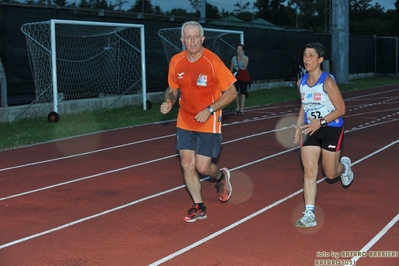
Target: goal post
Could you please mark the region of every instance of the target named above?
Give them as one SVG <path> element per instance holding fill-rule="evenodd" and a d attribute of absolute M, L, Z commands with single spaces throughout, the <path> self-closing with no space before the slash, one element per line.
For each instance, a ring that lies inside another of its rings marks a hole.
<path fill-rule="evenodd" d="M 78 100 L 95 98 L 114 97 L 115 101 L 128 94 L 142 94 L 142 106 L 146 110 L 146 73 L 144 25 L 138 24 L 51 19 L 53 20 L 22 24 L 21 31 L 25 34 L 31 69 L 35 85 L 36 97 L 34 103 L 53 103 L 53 111 L 58 113 L 58 105 L 60 101 Z"/>
<path fill-rule="evenodd" d="M 205 37 L 204 46 L 219 56 L 224 63 L 229 67 L 231 63 L 231 59 L 236 53 L 236 45 L 240 44 L 244 44 L 244 32 L 242 31 L 229 30 L 225 29 L 203 28 Z M 164 28 L 159 30 L 158 34 L 161 40 L 166 56 L 167 62 L 177 53 L 183 51 L 185 48 L 180 40 L 181 36 L 181 27 L 176 28 Z"/>

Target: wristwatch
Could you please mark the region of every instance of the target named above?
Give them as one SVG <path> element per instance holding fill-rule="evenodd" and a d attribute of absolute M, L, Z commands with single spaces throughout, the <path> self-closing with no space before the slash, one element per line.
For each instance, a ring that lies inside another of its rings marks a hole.
<path fill-rule="evenodd" d="M 327 126 L 328 122 L 323 118 L 321 120 L 320 118 L 320 123 L 321 127 L 323 127 Z"/>
<path fill-rule="evenodd" d="M 207 107 L 207 108 L 209 112 L 213 115 L 214 113 L 214 109 L 210 106 Z"/>

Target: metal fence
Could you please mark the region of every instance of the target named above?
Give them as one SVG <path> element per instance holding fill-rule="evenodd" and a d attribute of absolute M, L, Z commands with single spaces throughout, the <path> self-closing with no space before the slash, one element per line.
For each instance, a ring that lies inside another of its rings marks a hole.
<path fill-rule="evenodd" d="M 157 33 L 162 28 L 180 27 L 183 22 L 191 18 L 164 17 L 152 15 L 150 17 L 132 13 L 94 10 L 80 10 L 75 8 L 45 7 L 18 5 L 0 4 L 1 19 L 0 30 L 0 57 L 3 63 L 7 80 L 7 105 L 16 105 L 30 103 L 35 97 L 35 90 L 25 40 L 20 28 L 25 23 L 54 19 L 85 20 L 107 22 L 130 23 L 145 24 L 147 91 L 152 92 L 164 90 L 167 85 L 167 73 L 168 69 L 166 57 L 161 41 Z M 305 44 L 309 42 L 322 42 L 326 49 L 325 59 L 331 61 L 331 34 L 317 34 L 307 30 L 279 29 L 261 29 L 247 25 L 242 27 L 204 23 L 203 27 L 210 28 L 244 31 L 245 40 L 245 51 L 250 59 L 249 68 L 253 82 L 283 81 L 296 80 L 302 61 L 302 51 Z M 355 36 L 349 35 L 349 74 L 371 73 L 386 74 L 398 74 L 398 38 L 394 37 L 368 36 Z M 4 91 L 4 85 L 0 88 Z"/>

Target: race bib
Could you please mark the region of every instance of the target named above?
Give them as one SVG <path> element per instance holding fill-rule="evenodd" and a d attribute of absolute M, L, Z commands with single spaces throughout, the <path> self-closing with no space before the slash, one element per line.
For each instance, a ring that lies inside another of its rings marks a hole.
<path fill-rule="evenodd" d="M 330 110 L 323 106 L 322 107 L 316 108 L 314 108 L 306 110 L 305 117 L 305 121 L 308 125 L 310 122 L 308 119 L 309 117 L 315 119 L 321 119 L 326 116 L 331 112 Z"/>

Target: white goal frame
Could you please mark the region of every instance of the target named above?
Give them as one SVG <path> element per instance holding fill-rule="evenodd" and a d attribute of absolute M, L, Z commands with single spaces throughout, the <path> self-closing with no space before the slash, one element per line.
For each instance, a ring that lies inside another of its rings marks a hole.
<path fill-rule="evenodd" d="M 141 54 L 141 81 L 142 105 L 144 110 L 148 109 L 147 108 L 147 103 L 146 72 L 145 49 L 145 36 L 144 25 L 142 24 L 114 23 L 110 22 L 85 21 L 52 19 L 49 21 L 44 21 L 41 23 L 50 22 L 50 41 L 51 72 L 53 104 L 53 111 L 58 113 L 58 107 L 59 103 L 63 96 L 58 94 L 58 88 L 57 65 L 57 60 L 56 25 L 59 24 L 80 25 L 87 26 L 107 26 L 119 28 L 140 28 L 140 47 L 138 48 L 129 43 L 125 40 L 123 40 L 125 43 Z M 34 41 L 37 42 L 29 33 L 22 30 L 27 38 L 29 38 Z M 122 94 L 118 99 L 124 95 Z M 27 24 L 33 24 L 32 22 Z"/>
<path fill-rule="evenodd" d="M 172 56 L 177 52 L 183 51 L 185 49 L 184 45 L 180 42 L 181 32 L 181 27 L 174 28 L 164 28 L 159 30 L 158 34 L 161 39 L 164 48 L 167 61 L 169 63 Z M 225 43 L 228 47 L 232 49 L 231 52 L 231 57 L 230 55 L 224 58 L 216 51 L 211 48 L 210 50 L 216 53 L 225 63 L 229 68 L 231 60 L 232 56 L 236 54 L 236 47 L 239 43 L 244 45 L 244 32 L 242 31 L 222 29 L 208 28 L 203 28 L 204 32 L 205 40 L 205 48 L 206 46 L 207 40 L 211 40 L 213 38 L 217 37 L 219 38 L 225 35 L 230 34 L 238 34 L 240 37 L 238 42 L 233 44 L 231 43 Z M 167 31 L 174 31 L 173 38 L 172 40 L 167 38 L 164 33 Z M 168 51 L 168 47 L 174 49 L 174 53 Z M 212 37 L 208 37 L 212 35 Z"/>

